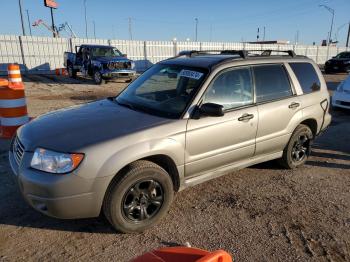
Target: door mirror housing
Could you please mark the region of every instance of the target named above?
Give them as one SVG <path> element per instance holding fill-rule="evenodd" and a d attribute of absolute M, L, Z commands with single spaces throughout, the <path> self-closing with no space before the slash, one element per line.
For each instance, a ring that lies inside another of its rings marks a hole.
<path fill-rule="evenodd" d="M 211 116 L 215 117 L 219 117 L 224 116 L 224 107 L 221 105 L 213 103 L 206 103 L 202 105 L 201 105 L 199 109 L 201 115 Z"/>

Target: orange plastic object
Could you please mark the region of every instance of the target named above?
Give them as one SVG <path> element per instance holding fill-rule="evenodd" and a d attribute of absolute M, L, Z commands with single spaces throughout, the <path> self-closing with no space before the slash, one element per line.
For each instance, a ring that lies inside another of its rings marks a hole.
<path fill-rule="evenodd" d="M 7 87 L 8 85 L 8 80 L 6 79 L 0 79 L 0 87 L 4 86 Z"/>
<path fill-rule="evenodd" d="M 24 88 L 24 87 L 21 76 L 20 68 L 18 64 L 9 64 L 8 67 L 8 87 L 12 89 L 23 90 Z"/>
<path fill-rule="evenodd" d="M 168 248 L 163 248 L 149 252 L 131 261 L 134 262 L 231 262 L 233 261 L 230 255 L 226 252 L 222 250 L 218 250 L 213 252 L 210 252 L 196 248 L 182 247 L 170 247 Z"/>
<path fill-rule="evenodd" d="M 65 75 L 64 76 L 68 74 L 67 70 L 64 68 L 57 68 L 56 70 L 55 68 L 55 73 L 57 76 L 61 75 Z"/>

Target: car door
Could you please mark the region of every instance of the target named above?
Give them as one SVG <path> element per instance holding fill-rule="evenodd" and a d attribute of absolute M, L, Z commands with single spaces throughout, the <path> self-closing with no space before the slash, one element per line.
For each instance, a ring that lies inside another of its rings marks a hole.
<path fill-rule="evenodd" d="M 298 123 L 302 116 L 300 101 L 299 97 L 297 96 L 289 78 L 286 70 L 283 64 L 266 64 L 264 65 L 257 65 L 252 67 L 255 82 L 256 100 L 259 117 L 257 134 L 256 139 L 256 155 L 275 153 L 283 150 L 285 146 L 288 142 L 292 131 L 291 127 Z"/>
<path fill-rule="evenodd" d="M 254 103 L 254 91 L 251 70 L 249 67 L 235 67 L 220 72 L 211 82 L 201 100 L 200 104 L 213 103 L 223 105 L 224 109 L 224 115 L 220 117 L 201 116 L 197 119 L 190 118 L 187 125 L 186 140 L 185 165 L 185 173 L 186 177 L 190 177 L 198 175 L 204 172 L 217 169 L 243 159 L 254 156 L 255 146 L 255 139 L 257 128 L 258 118 L 257 109 Z"/>
<path fill-rule="evenodd" d="M 80 67 L 81 65 L 82 67 L 82 55 L 84 51 L 85 47 L 80 47 L 77 53 L 76 54 L 76 58 L 75 65 Z"/>

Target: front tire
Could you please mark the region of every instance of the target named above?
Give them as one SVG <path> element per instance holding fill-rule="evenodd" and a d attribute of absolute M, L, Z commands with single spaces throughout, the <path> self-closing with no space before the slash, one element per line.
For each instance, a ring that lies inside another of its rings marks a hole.
<path fill-rule="evenodd" d="M 100 85 L 105 83 L 105 80 L 103 78 L 101 73 L 97 70 L 95 70 L 93 74 L 93 79 L 95 83 L 95 84 Z"/>
<path fill-rule="evenodd" d="M 141 232 L 157 223 L 168 211 L 172 201 L 174 193 L 172 179 L 164 169 L 152 162 L 141 160 L 131 164 L 112 182 L 107 191 L 103 206 L 103 210 L 106 217 L 115 229 L 120 232 L 125 233 Z"/>
<path fill-rule="evenodd" d="M 288 169 L 293 169 L 302 166 L 307 160 L 311 152 L 311 145 L 314 137 L 312 131 L 308 126 L 301 124 L 296 128 L 283 152 L 283 155 L 281 159 L 279 159 L 279 163 L 284 167 Z"/>

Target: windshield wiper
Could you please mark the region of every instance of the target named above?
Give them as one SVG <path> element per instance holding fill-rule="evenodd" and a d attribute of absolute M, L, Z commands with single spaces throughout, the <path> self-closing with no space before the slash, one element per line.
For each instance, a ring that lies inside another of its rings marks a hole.
<path fill-rule="evenodd" d="M 116 99 L 115 100 L 119 105 L 127 107 L 133 110 L 135 110 L 134 106 L 129 103 L 123 102 L 121 102 Z"/>

